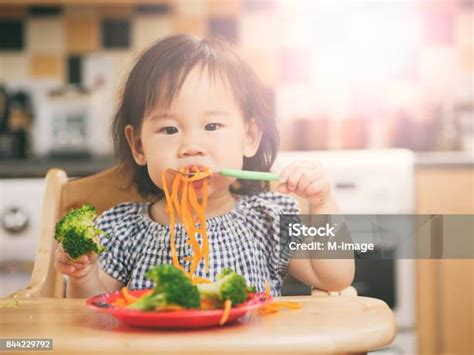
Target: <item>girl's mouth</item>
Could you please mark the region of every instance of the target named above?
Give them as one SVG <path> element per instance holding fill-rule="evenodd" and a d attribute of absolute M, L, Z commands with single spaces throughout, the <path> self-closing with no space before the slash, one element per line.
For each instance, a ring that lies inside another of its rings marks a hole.
<path fill-rule="evenodd" d="M 211 170 L 210 167 L 204 165 L 198 164 L 189 164 L 185 166 L 184 169 L 186 169 L 191 173 L 199 171 L 204 171 Z"/>
<path fill-rule="evenodd" d="M 189 165 L 185 167 L 178 170 L 172 169 L 167 169 L 168 172 L 175 175 L 177 174 L 182 176 L 186 178 L 186 180 L 192 183 L 195 191 L 201 190 L 206 182 L 207 186 L 210 182 L 212 173 L 209 168 L 204 166 L 198 165 Z"/>
<path fill-rule="evenodd" d="M 209 167 L 201 165 L 189 165 L 184 168 L 188 169 L 189 173 L 188 177 L 193 178 L 193 176 L 196 180 L 192 182 L 195 189 L 196 190 L 198 190 L 202 188 L 204 184 L 204 181 L 207 181 L 208 185 L 210 181 L 210 176 L 206 176 L 201 178 L 199 178 L 194 174 L 201 174 L 197 172 L 207 172 L 210 170 Z"/>
<path fill-rule="evenodd" d="M 211 177 L 205 177 L 205 178 L 194 181 L 192 183 L 194 187 L 195 191 L 200 191 L 203 187 L 205 181 L 207 184 L 207 186 L 209 186 L 211 181 Z"/>
<path fill-rule="evenodd" d="M 200 190 L 203 186 L 204 182 L 203 184 L 203 179 L 195 181 L 193 183 L 195 190 Z"/>

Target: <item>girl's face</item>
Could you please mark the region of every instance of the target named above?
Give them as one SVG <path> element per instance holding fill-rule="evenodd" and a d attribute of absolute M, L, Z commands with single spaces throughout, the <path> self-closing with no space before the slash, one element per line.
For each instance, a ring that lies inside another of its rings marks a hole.
<path fill-rule="evenodd" d="M 135 132 L 130 124 L 125 128 L 125 133 L 133 154 L 136 163 L 142 166 L 146 165 L 150 176 L 155 185 L 163 190 L 162 177 L 162 172 L 169 168 L 177 170 L 185 167 L 198 166 L 205 166 L 215 173 L 222 168 L 242 169 L 244 157 L 252 157 L 257 152 L 261 137 L 261 132 L 252 121 L 245 123 L 240 109 L 229 86 L 219 80 L 211 81 L 206 71 L 196 67 L 188 75 L 180 91 L 166 110 L 158 108 L 143 118 L 141 132 Z M 225 178 L 218 175 L 213 175 L 210 180 L 209 189 L 209 196 L 221 192 L 226 192 L 235 179 Z M 167 174 L 169 184 L 172 178 L 171 174 Z M 200 184 L 194 184 L 198 190 Z"/>

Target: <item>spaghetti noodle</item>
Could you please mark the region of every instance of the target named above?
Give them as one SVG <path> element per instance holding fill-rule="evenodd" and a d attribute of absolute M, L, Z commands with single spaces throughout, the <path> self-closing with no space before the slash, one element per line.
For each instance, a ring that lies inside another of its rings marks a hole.
<path fill-rule="evenodd" d="M 194 283 L 206 282 L 206 279 L 198 278 L 193 278 L 200 261 L 204 260 L 206 273 L 209 273 L 209 251 L 207 235 L 205 212 L 207 206 L 208 178 L 212 173 L 206 168 L 201 170 L 197 167 L 181 169 L 174 177 L 171 187 L 171 193 L 169 190 L 165 175 L 167 171 L 162 172 L 162 180 L 167 206 L 166 211 L 169 215 L 170 227 L 170 238 L 172 262 L 174 266 L 186 272 L 190 278 L 192 278 Z M 186 243 L 192 247 L 193 251 L 192 255 L 185 257 L 184 260 L 192 262 L 191 263 L 188 271 L 181 265 L 177 256 L 175 234 L 175 226 L 177 216 L 182 223 L 188 237 Z M 199 201 L 195 188 L 194 182 L 202 179 L 201 197 Z M 198 232 L 201 236 L 202 241 L 200 244 L 196 236 Z M 199 228 L 195 225 L 199 222 Z"/>

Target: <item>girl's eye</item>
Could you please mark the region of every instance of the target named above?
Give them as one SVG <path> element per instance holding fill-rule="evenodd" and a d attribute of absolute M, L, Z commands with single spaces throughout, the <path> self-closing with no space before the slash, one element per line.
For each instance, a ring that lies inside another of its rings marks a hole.
<path fill-rule="evenodd" d="M 206 130 L 211 131 L 217 130 L 219 128 L 223 126 L 222 124 L 218 123 L 210 123 L 205 126 L 205 128 Z"/>
<path fill-rule="evenodd" d="M 157 132 L 162 133 L 169 135 L 175 134 L 178 133 L 178 129 L 175 127 L 171 126 L 167 126 L 162 128 Z"/>

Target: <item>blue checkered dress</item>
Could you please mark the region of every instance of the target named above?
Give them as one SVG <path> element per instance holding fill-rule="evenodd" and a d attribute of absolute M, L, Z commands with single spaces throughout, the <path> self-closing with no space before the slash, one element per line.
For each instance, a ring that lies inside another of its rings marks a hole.
<path fill-rule="evenodd" d="M 195 275 L 213 279 L 224 267 L 230 267 L 245 277 L 250 284 L 255 286 L 258 292 L 264 290 L 266 279 L 270 280 L 271 293 L 275 296 L 281 294 L 282 278 L 287 272 L 289 258 L 280 256 L 279 214 L 299 214 L 298 202 L 289 196 L 271 192 L 264 192 L 255 195 L 239 196 L 234 208 L 226 214 L 206 219 L 209 247 L 209 274 L 205 273 L 204 261 L 200 262 Z M 151 202 L 143 203 L 126 203 L 120 204 L 104 212 L 96 221 L 96 226 L 108 234 L 108 238 L 102 237 L 101 242 L 107 247 L 107 251 L 100 255 L 99 264 L 105 272 L 131 289 L 152 288 L 154 283 L 143 275 L 151 266 L 172 263 L 170 245 L 170 228 L 151 219 L 149 212 Z M 189 269 L 190 263 L 183 260 L 185 256 L 192 255 L 192 247 L 186 244 L 187 237 L 182 224 L 175 225 L 177 253 L 180 263 Z M 201 235 L 196 236 L 201 243 Z"/>

